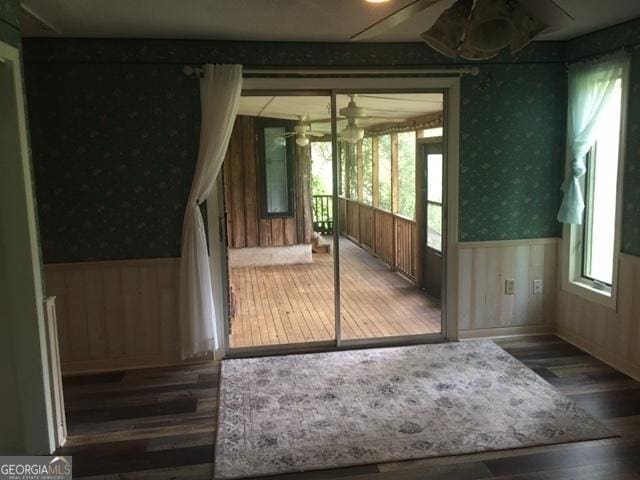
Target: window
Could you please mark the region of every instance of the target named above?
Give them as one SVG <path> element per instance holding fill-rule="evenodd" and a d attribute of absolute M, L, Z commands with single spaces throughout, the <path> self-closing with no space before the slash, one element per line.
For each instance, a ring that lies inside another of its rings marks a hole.
<path fill-rule="evenodd" d="M 294 151 L 292 138 L 284 135 L 291 130 L 289 122 L 274 120 L 262 120 L 257 123 L 258 133 L 262 199 L 261 200 L 261 214 L 263 218 L 274 217 L 284 217 L 293 216 L 293 194 L 292 190 L 293 180 L 293 165 Z"/>
<path fill-rule="evenodd" d="M 441 253 L 442 249 L 442 231 L 443 207 L 442 203 L 443 167 L 443 157 L 442 153 L 432 153 L 428 151 L 427 156 L 427 246 Z M 441 146 L 437 145 L 432 146 L 437 148 L 429 150 L 436 151 L 441 150 Z"/>
<path fill-rule="evenodd" d="M 415 190 L 416 183 L 415 178 L 416 169 L 415 165 L 416 153 L 416 134 L 414 130 L 409 132 L 403 132 L 398 134 L 398 213 L 403 216 L 413 220 L 415 216 L 415 201 L 416 197 Z"/>
<path fill-rule="evenodd" d="M 622 93 L 621 80 L 617 80 L 615 87 L 615 93 L 606 108 L 605 119 L 599 132 L 596 142 L 587 156 L 585 180 L 585 209 L 582 232 L 582 276 L 592 281 L 594 288 L 613 285 L 614 244 L 616 225 L 616 209 L 618 166 L 621 114 L 621 99 Z"/>
<path fill-rule="evenodd" d="M 620 68 L 613 81 L 612 93 L 604 97 L 606 101 L 599 113 L 598 120 L 595 124 L 595 133 L 590 138 L 591 147 L 585 158 L 585 173 L 578 179 L 584 200 L 584 207 L 581 224 L 570 222 L 565 226 L 564 245 L 565 275 L 562 280 L 564 289 L 589 300 L 612 308 L 616 308 L 616 278 L 619 244 L 620 191 L 622 178 L 621 146 L 621 134 L 624 128 L 623 119 L 623 94 L 626 68 Z M 569 101 L 589 101 L 588 93 L 597 89 L 601 82 L 597 76 L 600 67 L 596 64 L 593 68 L 593 81 L 582 91 L 575 87 Z"/>

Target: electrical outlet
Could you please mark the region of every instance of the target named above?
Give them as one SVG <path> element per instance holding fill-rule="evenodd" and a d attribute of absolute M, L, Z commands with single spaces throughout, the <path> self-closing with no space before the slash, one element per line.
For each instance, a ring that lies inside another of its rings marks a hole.
<path fill-rule="evenodd" d="M 506 279 L 504 289 L 505 295 L 514 295 L 515 281 L 516 280 L 510 279 Z"/>
<path fill-rule="evenodd" d="M 540 279 L 538 279 L 533 281 L 533 291 L 534 295 L 542 294 L 543 290 L 543 281 Z"/>

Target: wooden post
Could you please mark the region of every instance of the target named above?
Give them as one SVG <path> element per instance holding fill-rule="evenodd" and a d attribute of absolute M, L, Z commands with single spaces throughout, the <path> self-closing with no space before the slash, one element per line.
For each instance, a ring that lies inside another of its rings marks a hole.
<path fill-rule="evenodd" d="M 363 140 L 359 140 L 357 144 L 356 149 L 356 163 L 357 193 L 357 197 L 358 201 L 363 202 L 363 170 L 364 166 L 363 151 Z"/>
<path fill-rule="evenodd" d="M 391 198 L 392 202 L 391 209 L 394 214 L 398 212 L 399 208 L 399 190 L 398 167 L 398 133 L 392 133 L 391 136 Z"/>
<path fill-rule="evenodd" d="M 375 135 L 372 139 L 372 203 L 374 208 L 378 208 L 380 203 L 379 184 L 379 137 Z"/>
<path fill-rule="evenodd" d="M 379 136 L 372 136 L 372 194 L 373 216 L 373 249 L 374 253 L 378 254 L 377 237 L 377 229 L 376 216 L 377 218 L 376 210 L 379 206 L 380 197 L 379 192 Z"/>
<path fill-rule="evenodd" d="M 425 210 L 426 200 L 425 195 L 426 187 L 424 183 L 425 179 L 425 170 L 423 152 L 423 144 L 417 142 L 420 132 L 416 132 L 416 151 L 415 174 L 416 188 L 415 225 L 414 242 L 415 270 L 416 286 L 422 288 L 424 284 L 424 259 L 426 247 L 426 214 Z"/>
<path fill-rule="evenodd" d="M 398 169 L 398 133 L 392 133 L 391 136 L 391 207 L 393 220 L 392 237 L 392 267 L 395 271 L 397 267 L 397 223 L 395 214 L 399 211 L 399 192 Z"/>

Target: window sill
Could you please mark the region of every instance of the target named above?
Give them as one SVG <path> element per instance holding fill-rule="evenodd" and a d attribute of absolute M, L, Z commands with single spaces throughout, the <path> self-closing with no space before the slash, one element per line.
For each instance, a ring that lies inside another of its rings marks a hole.
<path fill-rule="evenodd" d="M 600 305 L 615 311 L 616 309 L 616 297 L 614 289 L 610 287 L 599 289 L 592 286 L 592 282 L 586 279 L 581 278 L 579 279 L 567 282 L 563 289 L 568 292 L 580 297 L 586 300 Z"/>

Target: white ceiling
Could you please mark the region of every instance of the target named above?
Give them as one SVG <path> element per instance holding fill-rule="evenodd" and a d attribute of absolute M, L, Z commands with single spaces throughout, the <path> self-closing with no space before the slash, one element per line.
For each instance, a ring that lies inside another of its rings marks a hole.
<path fill-rule="evenodd" d="M 324 133 L 330 132 L 330 108 L 330 98 L 323 96 L 243 96 L 240 102 L 239 115 L 297 120 L 300 115 L 305 116 L 312 121 L 312 130 Z M 355 97 L 355 101 L 359 107 L 365 107 L 367 115 L 376 118 L 367 118 L 358 121 L 359 125 L 365 128 L 380 124 L 398 123 L 427 114 L 442 111 L 442 94 L 388 94 L 361 94 Z M 338 95 L 336 99 L 338 108 L 346 107 L 350 99 L 345 95 Z M 320 122 L 313 122 L 319 119 L 325 119 Z"/>
<path fill-rule="evenodd" d="M 354 34 L 413 0 L 393 0 L 380 4 L 373 4 L 360 0 L 22 0 L 23 6 L 34 15 L 23 15 L 23 33 L 27 36 L 142 38 L 201 39 L 279 41 L 346 41 Z M 577 20 L 559 31 L 540 36 L 541 40 L 567 39 L 640 16 L 640 0 L 554 0 Z M 441 12 L 451 4 L 453 0 L 443 0 L 437 4 L 375 39 L 375 41 L 419 41 L 419 33 L 429 28 Z M 35 18 L 42 20 L 51 27 L 46 30 Z"/>

